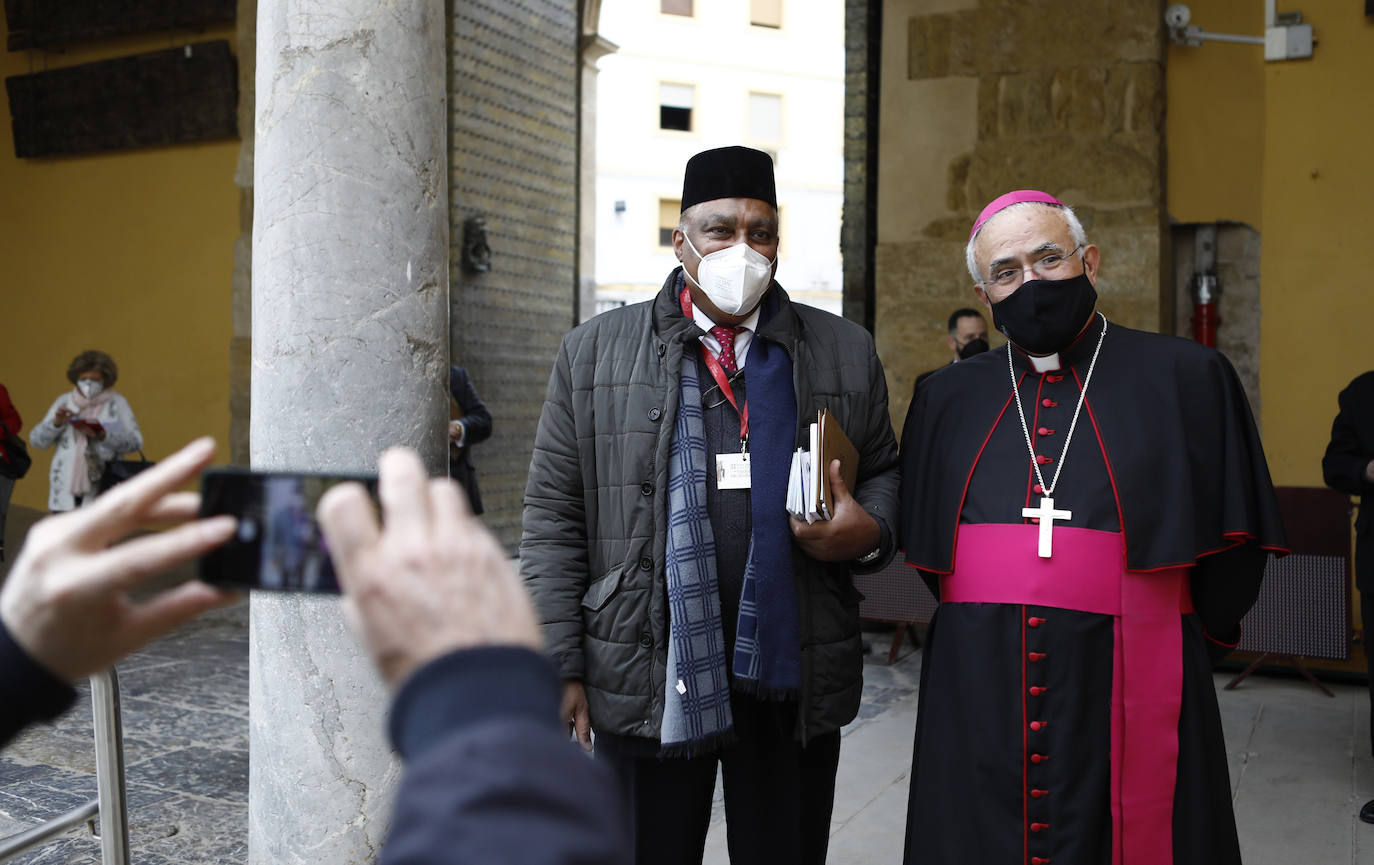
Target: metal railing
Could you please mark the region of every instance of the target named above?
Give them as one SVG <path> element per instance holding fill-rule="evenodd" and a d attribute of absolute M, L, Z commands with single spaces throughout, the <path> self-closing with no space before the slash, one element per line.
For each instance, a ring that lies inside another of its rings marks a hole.
<path fill-rule="evenodd" d="M 97 798 L 65 814 L 32 828 L 0 840 L 0 863 L 8 862 L 25 852 L 56 839 L 83 823 L 87 823 L 92 834 L 97 835 L 95 827 L 98 818 L 102 865 L 129 865 L 129 846 L 120 696 L 117 672 L 112 668 L 90 678 L 95 746 Z"/>

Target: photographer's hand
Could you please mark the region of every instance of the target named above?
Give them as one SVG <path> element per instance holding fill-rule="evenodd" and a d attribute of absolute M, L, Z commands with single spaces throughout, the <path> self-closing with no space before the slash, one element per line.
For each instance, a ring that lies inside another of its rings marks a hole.
<path fill-rule="evenodd" d="M 384 526 L 379 526 L 376 512 L 361 484 L 347 483 L 331 488 L 321 500 L 317 513 L 347 598 L 344 611 L 352 628 L 373 656 L 385 681 L 395 689 L 414 669 L 452 650 L 487 645 L 514 645 L 539 650 L 542 642 L 530 600 L 497 540 L 471 514 L 462 490 L 448 478 L 427 479 L 419 458 L 409 449 L 391 448 L 379 460 L 379 490 Z"/>
<path fill-rule="evenodd" d="M 50 672 L 70 682 L 104 669 L 153 639 L 171 631 L 205 611 L 234 599 L 235 595 L 192 580 L 136 603 L 128 593 L 150 578 L 205 553 L 228 540 L 235 530 L 235 519 L 225 516 L 195 521 L 200 495 L 175 490 L 196 477 L 214 456 L 214 440 L 205 437 L 190 444 L 152 468 L 103 495 L 90 506 L 39 521 L 31 529 L 0 594 L 0 619 L 18 644 Z M 175 528 L 115 544 L 141 528 L 185 523 Z"/>

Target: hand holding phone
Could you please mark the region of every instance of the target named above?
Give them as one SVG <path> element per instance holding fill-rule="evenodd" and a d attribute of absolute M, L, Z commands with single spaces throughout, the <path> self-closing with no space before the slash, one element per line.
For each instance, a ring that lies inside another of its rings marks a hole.
<path fill-rule="evenodd" d="M 213 468 L 202 474 L 201 516 L 228 514 L 238 518 L 238 529 L 229 543 L 200 559 L 199 577 L 207 583 L 228 588 L 336 593 L 340 591 L 330 555 L 314 516 L 319 499 L 328 488 L 345 481 L 359 481 L 376 491 L 376 477 L 274 472 L 256 472 L 233 468 Z"/>
<path fill-rule="evenodd" d="M 72 682 L 113 665 L 128 653 L 211 608 L 232 601 L 234 596 L 194 581 L 144 593 L 135 601 L 130 591 L 227 540 L 234 530 L 233 520 L 192 521 L 196 508 L 194 494 L 178 491 L 214 458 L 214 441 L 205 438 L 195 441 L 137 477 L 99 497 L 90 506 L 43 519 L 32 528 L 0 591 L 0 616 L 14 641 L 50 672 Z"/>
<path fill-rule="evenodd" d="M 414 451 L 393 447 L 379 458 L 384 526 L 378 524 L 376 508 L 356 485 L 343 485 L 329 491 L 320 503 L 320 522 L 329 541 L 347 597 L 345 604 L 348 623 L 373 655 L 384 679 L 394 687 L 422 664 L 456 649 L 490 645 L 523 646 L 539 651 L 542 641 L 531 602 L 505 551 L 490 532 L 469 511 L 465 493 L 448 477 L 429 479 Z"/>

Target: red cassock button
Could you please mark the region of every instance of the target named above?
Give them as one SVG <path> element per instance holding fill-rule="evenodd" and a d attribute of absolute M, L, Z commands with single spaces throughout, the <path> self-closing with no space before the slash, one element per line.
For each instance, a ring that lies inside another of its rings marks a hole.
<path fill-rule="evenodd" d="M 1053 462 L 1053 458 L 1048 457 L 1043 455 L 1036 455 L 1036 462 L 1041 465 L 1044 465 Z"/>
<path fill-rule="evenodd" d="M 1038 754 L 1032 754 L 1030 758 L 1032 763 L 1037 764 L 1048 761 L 1048 756 L 1036 753 Z"/>
<path fill-rule="evenodd" d="M 1043 486 L 1039 483 L 1035 483 L 1032 488 L 1033 492 L 1037 494 L 1043 494 L 1044 490 Z"/>
<path fill-rule="evenodd" d="M 1041 789 L 1032 789 L 1029 794 L 1034 798 L 1038 799 L 1048 795 L 1048 791 Z"/>
<path fill-rule="evenodd" d="M 1055 434 L 1055 430 L 1042 426 L 1037 429 L 1037 434 L 1041 436 L 1049 436 Z"/>
<path fill-rule="evenodd" d="M 1052 399 L 1046 398 L 1041 401 L 1042 406 L 1048 408 L 1055 407 L 1059 404 Z"/>
<path fill-rule="evenodd" d="M 1047 689 L 1047 688 L 1040 686 L 1031 686 L 1029 689 L 1029 693 L 1033 696 L 1039 696 L 1043 694 Z"/>
<path fill-rule="evenodd" d="M 1038 731 L 1047 726 L 1047 722 L 1038 721 L 1030 722 L 1029 726 L 1032 731 Z"/>
<path fill-rule="evenodd" d="M 1049 858 L 1033 857 L 1032 856 L 1031 860 L 1032 865 L 1050 865 L 1051 861 Z"/>
<path fill-rule="evenodd" d="M 1064 378 L 1063 374 L 1059 375 L 1050 374 L 1046 376 L 1048 381 L 1052 383 L 1056 383 L 1062 381 Z"/>
<path fill-rule="evenodd" d="M 1031 617 L 1026 621 L 1029 626 L 1034 628 L 1038 627 L 1046 621 L 1044 618 L 1038 617 Z"/>
<path fill-rule="evenodd" d="M 1031 823 L 1030 828 L 1032 832 L 1037 833 L 1044 830 L 1049 828 L 1049 824 L 1041 823 Z"/>
<path fill-rule="evenodd" d="M 1031 662 L 1037 662 L 1047 657 L 1046 653 L 1032 652 L 1028 653 L 1028 657 Z"/>

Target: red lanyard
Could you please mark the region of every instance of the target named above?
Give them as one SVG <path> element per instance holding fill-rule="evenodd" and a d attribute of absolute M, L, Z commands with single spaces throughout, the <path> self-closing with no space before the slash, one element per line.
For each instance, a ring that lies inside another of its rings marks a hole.
<path fill-rule="evenodd" d="M 740 439 L 743 446 L 747 446 L 748 436 L 748 412 L 747 399 L 743 408 L 738 404 L 727 375 L 717 358 L 702 343 L 698 342 L 705 364 L 724 396 L 736 410 L 740 417 Z M 688 319 L 693 319 L 689 288 L 684 287 L 680 295 L 681 308 Z"/>

